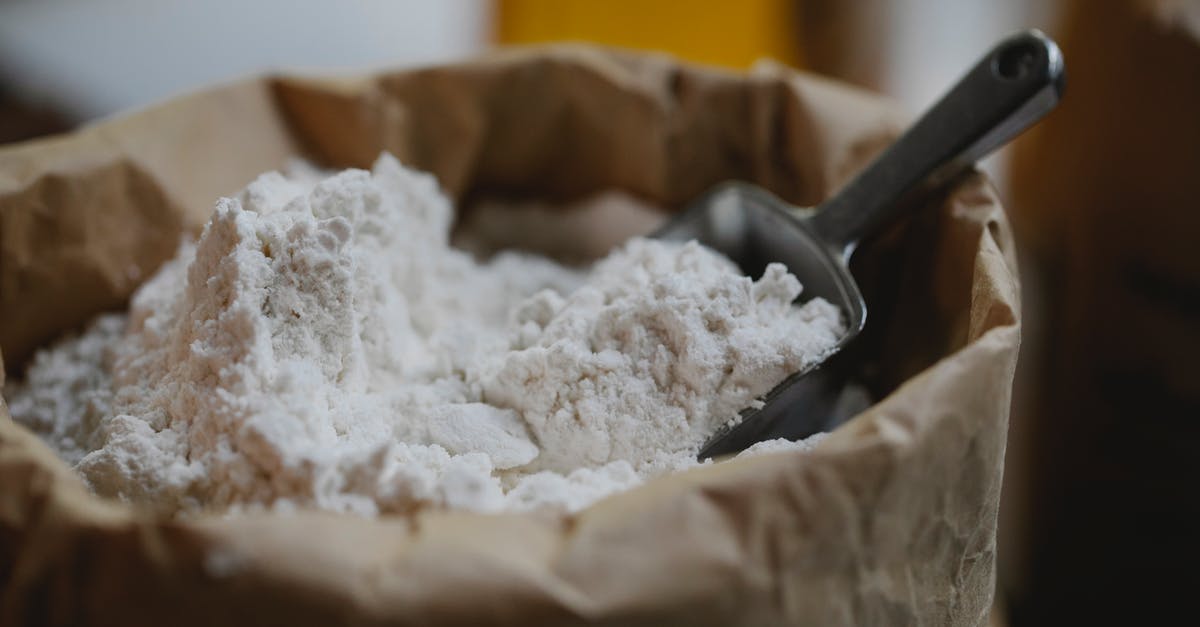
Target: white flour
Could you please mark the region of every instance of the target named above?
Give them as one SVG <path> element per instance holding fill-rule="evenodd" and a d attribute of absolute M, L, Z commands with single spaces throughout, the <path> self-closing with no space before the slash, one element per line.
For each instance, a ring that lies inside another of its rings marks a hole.
<path fill-rule="evenodd" d="M 369 171 L 349 170 L 321 181 L 315 172 L 263 175 L 235 199 L 222 199 L 204 233 L 139 290 L 127 315 L 102 316 L 85 333 L 38 354 L 23 381 L 7 390 L 12 416 L 39 432 L 101 494 L 146 504 L 169 513 L 303 507 L 372 514 L 438 506 L 488 511 L 549 507 L 573 510 L 662 473 L 695 465 L 694 454 L 710 433 L 791 373 L 826 355 L 843 328 L 836 308 L 820 299 L 793 307 L 801 285 L 778 264 L 754 283 L 727 260 L 700 245 L 634 239 L 585 272 L 538 257 L 505 252 L 482 264 L 447 243 L 453 210 L 430 176 L 405 169 L 387 154 Z"/>

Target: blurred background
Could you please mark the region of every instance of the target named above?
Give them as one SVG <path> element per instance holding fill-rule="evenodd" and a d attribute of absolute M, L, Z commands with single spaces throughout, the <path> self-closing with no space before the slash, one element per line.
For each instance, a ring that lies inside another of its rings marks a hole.
<path fill-rule="evenodd" d="M 436 63 L 478 54 L 496 46 L 569 40 L 668 52 L 685 59 L 740 70 L 766 57 L 887 94 L 909 115 L 922 111 L 997 39 L 1017 29 L 1037 26 L 1058 40 L 1068 63 L 1068 94 L 1058 110 L 1013 146 L 983 164 L 994 178 L 1015 228 L 1021 260 L 1026 324 L 1011 426 L 1002 507 L 996 625 L 1159 623 L 1191 614 L 1190 596 L 1200 585 L 1200 257 L 1200 0 L 739 0 L 492 0 L 415 1 L 237 0 L 0 0 L 0 144 L 64 131 L 214 83 L 269 71 L 340 72 Z"/>

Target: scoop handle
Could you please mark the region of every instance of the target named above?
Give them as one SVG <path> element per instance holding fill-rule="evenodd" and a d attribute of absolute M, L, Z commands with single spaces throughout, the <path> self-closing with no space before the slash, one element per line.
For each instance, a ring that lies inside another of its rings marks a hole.
<path fill-rule="evenodd" d="M 890 147 L 832 197 L 820 205 L 811 223 L 820 235 L 848 256 L 858 241 L 886 225 L 920 198 L 972 167 L 977 160 L 1000 147 L 1051 111 L 1060 99 L 1065 83 L 1065 72 L 1061 53 L 1054 41 L 1035 29 L 1002 40 Z"/>

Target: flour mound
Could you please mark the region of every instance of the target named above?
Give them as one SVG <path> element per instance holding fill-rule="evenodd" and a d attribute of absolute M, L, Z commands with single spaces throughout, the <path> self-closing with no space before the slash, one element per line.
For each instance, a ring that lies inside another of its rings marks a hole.
<path fill-rule="evenodd" d="M 135 294 L 128 314 L 100 316 L 85 333 L 37 354 L 23 381 L 6 390 L 12 416 L 40 433 L 101 494 L 144 504 L 171 514 L 310 507 L 371 515 L 433 506 L 487 511 L 553 508 L 572 510 L 666 472 L 693 466 L 695 453 L 708 435 L 791 373 L 825 357 L 845 328 L 835 307 L 819 299 L 793 306 L 802 286 L 780 265 L 771 265 L 757 282 L 742 276 L 730 261 L 699 245 L 634 239 L 584 272 L 542 258 L 508 251 L 482 263 L 448 244 L 454 210 L 430 176 L 410 170 L 384 154 L 370 172 L 351 169 L 324 179 L 316 172 L 264 174 L 237 197 L 222 199 L 197 242 L 188 244 Z"/>

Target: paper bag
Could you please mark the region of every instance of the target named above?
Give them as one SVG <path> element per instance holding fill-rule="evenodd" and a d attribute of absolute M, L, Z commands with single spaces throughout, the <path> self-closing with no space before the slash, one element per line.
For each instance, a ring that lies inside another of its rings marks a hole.
<path fill-rule="evenodd" d="M 29 431 L 0 416 L 0 624 L 267 624 L 578 625 L 983 624 L 993 590 L 996 516 L 1018 328 L 1016 284 L 1008 227 L 988 182 L 970 174 L 952 191 L 863 248 L 855 263 L 872 314 L 856 354 L 857 374 L 880 400 L 806 453 L 781 453 L 717 464 L 658 480 L 572 515 L 487 515 L 435 512 L 373 520 L 311 512 L 219 518 L 158 519 L 135 507 L 94 497 Z M 884 103 L 848 88 L 769 65 L 744 76 L 684 65 L 660 56 L 570 47 L 512 51 L 460 65 L 343 80 L 268 78 L 206 91 L 58 138 L 0 150 L 0 345 L 10 377 L 19 372 L 33 350 L 103 310 L 117 308 L 173 249 L 180 233 L 202 225 L 216 199 L 299 153 L 327 166 L 364 166 L 386 149 L 411 166 L 432 171 L 464 209 L 486 197 L 568 202 L 602 190 L 619 189 L 670 211 L 726 178 L 753 181 L 796 203 L 816 204 L 895 137 L 900 121 Z"/>

